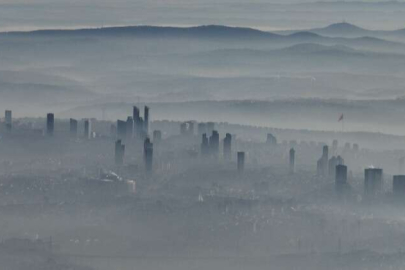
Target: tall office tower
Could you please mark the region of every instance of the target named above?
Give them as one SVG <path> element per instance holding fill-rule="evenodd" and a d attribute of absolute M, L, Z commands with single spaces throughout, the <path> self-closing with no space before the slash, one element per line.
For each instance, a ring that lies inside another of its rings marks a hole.
<path fill-rule="evenodd" d="M 237 167 L 239 173 L 240 171 L 240 173 L 244 171 L 245 165 L 245 152 L 238 152 L 237 155 Z"/>
<path fill-rule="evenodd" d="M 133 106 L 133 119 L 136 125 L 139 121 L 140 117 L 140 112 L 138 107 L 137 106 Z"/>
<path fill-rule="evenodd" d="M 207 136 L 208 135 L 204 133 L 202 136 L 201 151 L 201 155 L 203 156 L 207 156 L 209 153 L 209 140 Z"/>
<path fill-rule="evenodd" d="M 127 123 L 126 121 L 118 120 L 117 121 L 117 138 L 121 140 L 125 139 L 126 138 L 127 130 Z"/>
<path fill-rule="evenodd" d="M 227 133 L 223 141 L 223 153 L 224 159 L 228 161 L 231 160 L 232 144 L 232 135 L 229 133 Z"/>
<path fill-rule="evenodd" d="M 267 139 L 266 143 L 270 145 L 277 145 L 277 138 L 273 135 L 269 133 L 267 135 Z"/>
<path fill-rule="evenodd" d="M 365 179 L 364 186 L 365 196 L 370 197 L 374 196 L 382 191 L 383 179 L 383 170 L 381 169 L 369 168 L 370 169 L 365 169 Z"/>
<path fill-rule="evenodd" d="M 337 165 L 335 168 L 335 188 L 337 192 L 342 192 L 347 184 L 347 166 L 343 165 Z"/>
<path fill-rule="evenodd" d="M 359 144 L 355 143 L 354 145 L 353 143 L 353 151 L 358 152 L 359 150 Z"/>
<path fill-rule="evenodd" d="M 46 130 L 47 132 L 45 133 L 49 136 L 53 136 L 54 134 L 54 114 L 52 113 L 48 113 L 47 115 Z"/>
<path fill-rule="evenodd" d="M 126 145 L 123 145 L 121 140 L 117 140 L 115 144 L 115 164 L 118 165 L 122 165 L 124 164 L 125 146 Z"/>
<path fill-rule="evenodd" d="M 405 175 L 395 175 L 397 176 L 393 176 L 393 193 L 395 196 L 402 197 L 405 201 Z"/>
<path fill-rule="evenodd" d="M 344 160 L 339 154 L 336 159 L 336 165 L 344 165 Z"/>
<path fill-rule="evenodd" d="M 334 139 L 336 140 L 333 140 L 332 145 L 332 154 L 336 154 L 337 153 L 338 145 L 338 140 Z"/>
<path fill-rule="evenodd" d="M 217 157 L 219 152 L 219 133 L 215 130 L 211 132 L 213 133 L 212 134 L 209 139 L 209 144 L 210 152 L 213 156 Z"/>
<path fill-rule="evenodd" d="M 336 166 L 338 165 L 337 162 L 337 158 L 334 156 L 333 156 L 329 159 L 328 164 L 328 175 L 332 177 L 335 176 Z"/>
<path fill-rule="evenodd" d="M 206 123 L 199 123 L 198 126 L 198 135 L 200 138 L 203 134 L 207 134 L 207 127 Z"/>
<path fill-rule="evenodd" d="M 207 134 L 212 134 L 213 130 L 214 132 L 215 127 L 215 123 L 211 122 L 209 122 L 207 123 L 206 124 L 207 131 L 206 129 Z"/>
<path fill-rule="evenodd" d="M 147 136 L 149 132 L 149 108 L 150 107 L 146 106 L 144 108 L 144 132 L 146 135 Z"/>
<path fill-rule="evenodd" d="M 78 127 L 78 121 L 72 118 L 70 118 L 70 136 L 73 137 L 77 137 Z"/>
<path fill-rule="evenodd" d="M 145 168 L 148 173 L 152 172 L 153 166 L 153 143 L 151 143 L 149 138 L 146 138 L 144 142 L 144 156 Z"/>
<path fill-rule="evenodd" d="M 153 135 L 153 142 L 155 145 L 160 143 L 162 139 L 162 132 L 159 130 L 154 130 Z"/>
<path fill-rule="evenodd" d="M 401 157 L 398 161 L 398 174 L 402 174 L 401 175 L 405 173 L 404 171 L 405 167 L 404 169 L 405 165 L 405 157 Z"/>
<path fill-rule="evenodd" d="M 10 110 L 6 110 L 5 113 L 5 122 L 6 128 L 7 130 L 11 130 L 12 128 L 12 111 Z"/>
<path fill-rule="evenodd" d="M 89 119 L 86 119 L 84 122 L 84 138 L 87 139 L 91 139 L 92 135 L 92 131 L 91 122 Z"/>
<path fill-rule="evenodd" d="M 129 116 L 127 119 L 126 124 L 126 135 L 127 139 L 132 139 L 134 136 L 134 122 L 133 117 Z"/>
<path fill-rule="evenodd" d="M 327 176 L 328 174 L 328 166 L 329 160 L 328 155 L 329 157 L 328 150 L 328 146 L 326 145 L 324 146 L 323 147 L 323 151 L 322 156 L 317 162 L 317 174 L 320 176 Z"/>
<path fill-rule="evenodd" d="M 289 152 L 289 171 L 290 173 L 294 173 L 295 171 L 295 152 L 294 148 L 291 148 Z"/>

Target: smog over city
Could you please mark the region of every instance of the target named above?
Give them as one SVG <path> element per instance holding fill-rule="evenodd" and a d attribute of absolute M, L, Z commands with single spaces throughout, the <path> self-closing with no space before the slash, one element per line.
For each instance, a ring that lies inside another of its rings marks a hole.
<path fill-rule="evenodd" d="M 405 269 L 405 1 L 216 0 L 0 0 L 0 270 L 7 270 L 297 270 L 350 270 Z"/>

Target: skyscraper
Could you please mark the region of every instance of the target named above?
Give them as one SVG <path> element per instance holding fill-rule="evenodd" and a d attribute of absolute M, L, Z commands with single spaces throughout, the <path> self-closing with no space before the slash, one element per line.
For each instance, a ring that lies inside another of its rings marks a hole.
<path fill-rule="evenodd" d="M 87 139 L 91 139 L 92 133 L 91 121 L 88 119 L 87 118 L 84 122 L 84 138 Z"/>
<path fill-rule="evenodd" d="M 72 118 L 70 118 L 70 136 L 73 137 L 77 137 L 78 127 L 78 121 Z"/>
<path fill-rule="evenodd" d="M 237 168 L 239 173 L 242 173 L 244 171 L 245 165 L 245 152 L 238 152 L 237 155 Z"/>
<path fill-rule="evenodd" d="M 393 194 L 398 197 L 402 197 L 405 201 L 405 175 L 396 175 L 394 176 L 393 177 Z"/>
<path fill-rule="evenodd" d="M 125 145 L 123 145 L 121 140 L 117 140 L 115 144 L 115 164 L 118 165 L 123 165 L 124 161 L 125 149 Z"/>
<path fill-rule="evenodd" d="M 365 169 L 365 179 L 364 186 L 365 196 L 370 197 L 374 196 L 378 193 L 382 191 L 383 177 L 383 169 L 370 168 L 369 169 Z"/>
<path fill-rule="evenodd" d="M 347 166 L 343 165 L 337 165 L 335 168 L 335 188 L 338 193 L 343 192 L 344 189 L 347 184 Z"/>
<path fill-rule="evenodd" d="M 128 139 L 132 139 L 134 136 L 134 122 L 133 117 L 129 116 L 127 117 L 126 126 L 126 138 Z"/>
<path fill-rule="evenodd" d="M 148 135 L 149 131 L 149 108 L 150 107 L 146 106 L 144 108 L 144 132 L 146 136 Z"/>
<path fill-rule="evenodd" d="M 291 148 L 289 152 L 289 171 L 290 173 L 294 173 L 295 171 L 295 152 L 294 148 Z"/>
<path fill-rule="evenodd" d="M 329 160 L 328 156 L 329 156 L 328 146 L 324 144 L 323 149 L 322 156 L 317 162 L 317 174 L 321 176 L 327 176 L 328 174 L 328 166 Z"/>
<path fill-rule="evenodd" d="M 225 160 L 231 160 L 232 144 L 232 135 L 229 133 L 227 133 L 226 136 L 223 141 L 223 155 Z"/>
<path fill-rule="evenodd" d="M 46 132 L 47 136 L 53 136 L 54 134 L 54 114 L 52 113 L 48 113 L 47 116 L 46 128 Z"/>
<path fill-rule="evenodd" d="M 210 153 L 215 157 L 217 157 L 219 152 L 219 135 L 218 131 L 214 130 L 213 132 L 212 130 L 212 134 L 209 139 L 209 143 Z"/>
<path fill-rule="evenodd" d="M 149 138 L 146 138 L 144 142 L 144 160 L 146 172 L 151 173 L 153 168 L 153 143 L 151 143 Z"/>
<path fill-rule="evenodd" d="M 202 136 L 201 151 L 201 155 L 203 156 L 207 156 L 209 153 L 209 140 L 207 136 L 208 135 L 204 133 Z"/>

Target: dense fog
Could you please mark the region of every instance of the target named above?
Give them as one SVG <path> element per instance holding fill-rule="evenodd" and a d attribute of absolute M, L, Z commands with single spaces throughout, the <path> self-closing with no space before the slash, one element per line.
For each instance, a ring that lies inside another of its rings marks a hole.
<path fill-rule="evenodd" d="M 329 269 L 405 269 L 405 2 L 380 2 L 230 1 L 130 1 L 0 0 L 0 192 L 0 270 L 110 270 L 149 269 L 153 270 L 232 269 L 318 270 Z"/>

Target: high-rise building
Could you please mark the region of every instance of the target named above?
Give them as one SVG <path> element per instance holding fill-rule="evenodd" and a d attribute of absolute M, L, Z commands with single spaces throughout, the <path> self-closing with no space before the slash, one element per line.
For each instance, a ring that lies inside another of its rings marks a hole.
<path fill-rule="evenodd" d="M 146 138 L 144 142 L 144 156 L 145 168 L 148 173 L 152 172 L 153 166 L 153 143 L 151 143 L 149 138 Z"/>
<path fill-rule="evenodd" d="M 150 107 L 146 106 L 144 108 L 144 132 L 146 136 L 148 135 L 149 131 L 149 108 Z"/>
<path fill-rule="evenodd" d="M 78 127 L 78 121 L 72 118 L 70 118 L 70 136 L 73 137 L 77 137 Z"/>
<path fill-rule="evenodd" d="M 335 168 L 335 187 L 336 191 L 341 192 L 342 192 L 347 184 L 347 166 L 343 165 L 337 165 Z"/>
<path fill-rule="evenodd" d="M 270 145 L 277 145 L 277 139 L 273 134 L 269 133 L 267 135 L 267 139 L 266 143 Z"/>
<path fill-rule="evenodd" d="M 91 139 L 92 135 L 92 131 L 91 122 L 89 119 L 86 119 L 84 122 L 84 138 L 87 139 Z"/>
<path fill-rule="evenodd" d="M 132 139 L 134 136 L 134 122 L 133 117 L 129 116 L 127 117 L 126 126 L 126 135 L 127 139 Z"/>
<path fill-rule="evenodd" d="M 155 145 L 160 143 L 162 139 L 162 132 L 159 130 L 154 130 L 153 135 L 153 142 Z"/>
<path fill-rule="evenodd" d="M 209 139 L 209 144 L 210 152 L 213 156 L 217 157 L 219 152 L 219 135 L 218 131 L 214 130 L 213 132 L 212 130 L 212 134 Z"/>
<path fill-rule="evenodd" d="M 342 157 L 341 156 L 337 156 L 337 157 L 334 156 L 329 159 L 328 166 L 329 176 L 333 177 L 335 174 L 337 164 L 338 165 L 344 165 L 344 161 Z"/>
<path fill-rule="evenodd" d="M 295 152 L 294 148 L 291 148 L 289 152 L 289 171 L 290 173 L 294 173 L 295 171 Z"/>
<path fill-rule="evenodd" d="M 240 171 L 240 173 L 244 171 L 245 165 L 245 152 L 238 152 L 237 155 L 237 167 L 239 173 Z"/>
<path fill-rule="evenodd" d="M 227 133 L 223 141 L 223 155 L 225 160 L 231 160 L 232 144 L 232 135 L 229 133 Z"/>
<path fill-rule="evenodd" d="M 369 169 L 365 169 L 365 180 L 364 184 L 365 196 L 374 196 L 378 193 L 382 191 L 383 179 L 383 169 L 370 168 Z"/>
<path fill-rule="evenodd" d="M 323 147 L 322 157 L 318 160 L 317 165 L 317 174 L 321 176 L 327 176 L 328 174 L 328 169 L 329 157 L 328 159 L 329 153 L 328 147 L 329 146 L 325 145 Z"/>
<path fill-rule="evenodd" d="M 360 148 L 359 149 L 359 144 L 355 143 L 353 145 L 353 151 L 358 152 Z"/>
<path fill-rule="evenodd" d="M 207 156 L 209 153 L 209 140 L 207 136 L 208 135 L 204 133 L 202 136 L 201 151 L 201 155 L 203 156 Z"/>
<path fill-rule="evenodd" d="M 6 110 L 5 113 L 5 125 L 7 130 L 11 130 L 12 128 L 12 111 L 10 110 Z"/>
<path fill-rule="evenodd" d="M 46 134 L 49 136 L 53 136 L 54 134 L 54 114 L 52 113 L 48 113 L 47 115 L 46 130 Z"/>
<path fill-rule="evenodd" d="M 140 118 L 140 111 L 138 107 L 137 106 L 133 106 L 133 119 L 135 123 L 138 123 Z"/>
<path fill-rule="evenodd" d="M 396 175 L 394 176 L 393 177 L 393 193 L 395 196 L 402 197 L 405 201 L 405 175 Z"/>
<path fill-rule="evenodd" d="M 115 144 L 115 164 L 118 165 L 122 165 L 124 164 L 125 146 L 126 145 L 123 145 L 121 140 L 117 140 Z"/>

